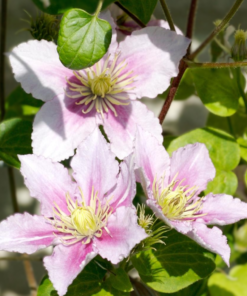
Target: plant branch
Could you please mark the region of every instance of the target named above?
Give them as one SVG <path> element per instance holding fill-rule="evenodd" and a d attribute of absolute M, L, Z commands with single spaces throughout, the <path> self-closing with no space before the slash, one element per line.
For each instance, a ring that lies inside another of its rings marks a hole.
<path fill-rule="evenodd" d="M 7 168 L 8 172 L 9 181 L 11 197 L 14 213 L 18 213 L 19 212 L 19 208 L 17 200 L 15 184 L 14 176 L 14 172 L 12 167 L 9 167 Z"/>
<path fill-rule="evenodd" d="M 116 5 L 121 9 L 131 18 L 141 27 L 144 28 L 147 26 L 141 21 L 133 14 L 123 6 L 117 1 L 113 3 L 115 3 L 115 5 Z"/>
<path fill-rule="evenodd" d="M 31 296 L 36 296 L 37 294 L 37 283 L 34 274 L 32 266 L 29 260 L 30 259 L 27 259 L 23 261 L 24 266 L 28 283 L 31 292 Z M 28 256 L 26 255 L 22 255 L 25 256 L 27 258 Z"/>
<path fill-rule="evenodd" d="M 170 28 L 170 30 L 175 31 L 176 31 L 175 27 L 171 14 L 167 5 L 165 1 L 166 0 L 160 0 L 161 5 L 165 14 L 166 18 Z"/>
<path fill-rule="evenodd" d="M 161 111 L 159 115 L 159 121 L 162 126 L 162 124 L 163 122 L 169 109 L 172 102 L 174 98 L 181 80 L 188 66 L 186 64 L 183 60 L 181 60 L 179 68 L 179 71 L 178 76 L 173 79 L 169 92 L 163 106 Z"/>
<path fill-rule="evenodd" d="M 0 35 L 0 43 L 1 41 L 0 48 L 0 113 L 1 111 L 0 117 L 0 121 L 2 121 L 5 115 L 5 84 L 4 86 L 5 78 L 5 58 L 4 51 L 5 53 L 6 35 L 6 31 L 7 11 L 7 0 L 2 0 L 1 3 L 1 16 Z"/>
<path fill-rule="evenodd" d="M 98 16 L 101 10 L 104 0 L 99 0 L 99 1 L 96 11 L 94 15 L 96 16 L 94 17 L 98 17 Z"/>
<path fill-rule="evenodd" d="M 209 44 L 220 31 L 224 29 L 224 28 L 229 22 L 235 14 L 244 0 L 236 0 L 234 4 L 219 25 L 220 26 L 215 27 L 215 28 L 212 32 L 198 48 L 191 54 L 188 58 L 192 60 Z"/>
<path fill-rule="evenodd" d="M 28 259 L 30 261 L 42 261 L 43 259 L 43 257 L 39 257 L 24 255 L 20 256 L 10 257 L 0 257 L 0 261 L 23 261 Z"/>
<path fill-rule="evenodd" d="M 196 13 L 198 0 L 191 0 L 190 10 L 189 13 L 187 25 L 186 36 L 190 39 L 192 39 L 194 26 L 195 21 L 195 17 Z M 191 49 L 191 43 L 190 46 L 189 45 L 187 53 L 189 56 Z"/>
<path fill-rule="evenodd" d="M 232 68 L 247 67 L 247 62 L 240 62 L 222 63 L 210 63 L 212 62 L 206 63 L 200 63 L 194 62 L 190 60 L 186 59 L 183 59 L 186 64 L 187 64 L 189 68 Z"/>

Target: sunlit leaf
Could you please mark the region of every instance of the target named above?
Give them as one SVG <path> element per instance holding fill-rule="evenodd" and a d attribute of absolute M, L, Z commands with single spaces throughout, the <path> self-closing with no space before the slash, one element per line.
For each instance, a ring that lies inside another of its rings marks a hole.
<path fill-rule="evenodd" d="M 57 48 L 61 62 L 68 68 L 78 70 L 92 66 L 94 64 L 104 56 L 107 51 L 111 41 L 112 33 L 112 29 L 110 25 L 107 21 L 98 18 L 97 16 L 91 15 L 80 9 L 71 9 L 64 14 L 61 22 L 58 40 L 58 48 Z"/>

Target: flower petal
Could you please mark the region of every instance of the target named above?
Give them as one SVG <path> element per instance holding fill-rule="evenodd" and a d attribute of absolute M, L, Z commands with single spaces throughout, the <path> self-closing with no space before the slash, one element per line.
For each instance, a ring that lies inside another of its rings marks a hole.
<path fill-rule="evenodd" d="M 22 214 L 16 214 L 11 216 L 5 220 L 0 223 L 0 249 L 3 250 L 13 252 L 27 253 L 30 254 L 35 252 L 40 249 L 45 248 L 56 242 L 57 240 L 53 233 L 55 230 L 53 226 L 47 223 L 45 219 L 41 216 L 31 215 L 27 213 Z"/>
<path fill-rule="evenodd" d="M 62 164 L 53 162 L 49 159 L 47 159 L 41 156 L 31 155 L 18 155 L 21 162 L 21 168 L 20 170 L 25 180 L 25 184 L 28 188 L 31 196 L 36 198 L 40 201 L 41 205 L 41 211 L 44 216 L 49 217 L 53 217 L 53 212 L 52 208 L 54 205 L 54 201 L 60 208 L 60 209 L 66 213 L 69 213 L 67 209 L 66 196 L 67 191 L 73 199 L 76 188 L 76 183 L 72 182 L 71 178 L 68 173 L 68 171 Z"/>
<path fill-rule="evenodd" d="M 33 129 L 32 140 L 33 140 L 32 144 L 35 155 L 42 155 L 48 158 L 50 158 L 56 161 L 60 161 L 70 157 L 74 154 L 74 150 L 88 135 L 92 133 L 96 126 L 96 123 L 93 111 L 85 115 L 81 111 L 72 99 L 65 98 L 65 104 L 63 101 L 65 96 L 63 94 L 50 101 L 45 103 L 35 117 Z"/>
<path fill-rule="evenodd" d="M 105 116 L 105 118 L 102 122 L 106 133 L 111 143 L 111 149 L 118 158 L 122 159 L 129 155 L 134 149 L 134 140 L 136 135 L 136 131 L 138 126 L 144 130 L 149 132 L 157 139 L 159 143 L 162 143 L 162 129 L 160 125 L 158 120 L 151 111 L 149 111 L 145 105 L 137 101 L 133 101 L 127 106 L 117 106 L 116 108 L 118 116 L 116 117 L 110 110 Z"/>
<path fill-rule="evenodd" d="M 232 196 L 224 194 L 219 194 L 215 195 L 211 193 L 203 198 L 203 204 L 202 213 L 204 213 L 207 215 L 200 217 L 208 224 L 214 224 L 223 225 L 232 224 L 242 219 L 247 219 L 247 203 L 243 202 L 237 198 L 233 198 Z"/>
<path fill-rule="evenodd" d="M 169 220 L 163 213 L 161 209 L 154 200 L 150 199 L 148 201 L 147 199 L 147 204 L 153 211 L 156 217 L 163 221 L 169 226 L 172 228 L 176 229 L 179 232 L 183 234 L 187 234 L 188 232 L 192 230 L 192 225 L 191 221 L 187 221 Z"/>
<path fill-rule="evenodd" d="M 190 44 L 190 40 L 185 37 L 176 34 L 175 32 L 158 27 L 147 27 L 143 29 L 135 31 L 122 42 L 120 43 L 119 48 L 121 55 L 121 60 L 125 60 L 127 64 L 126 71 L 133 71 L 133 76 L 137 75 L 136 80 L 132 85 L 135 87 L 134 91 L 138 99 L 139 98 L 146 97 L 151 98 L 155 98 L 157 95 L 162 93 L 169 87 L 171 78 L 177 76 L 178 72 L 178 66 L 180 61 L 185 54 L 188 46 Z"/>
<path fill-rule="evenodd" d="M 97 127 L 92 134 L 78 147 L 77 152 L 71 162 L 71 166 L 74 171 L 73 175 L 75 179 L 80 187 L 87 203 L 90 199 L 91 194 L 93 186 L 95 192 L 98 191 L 98 196 L 101 200 L 105 194 L 116 186 L 117 180 L 117 175 L 119 170 L 118 163 L 115 159 L 115 157 L 111 151 L 109 145 L 104 138 Z"/>
<path fill-rule="evenodd" d="M 207 149 L 205 145 L 200 143 L 190 144 L 180 148 L 173 152 L 171 159 L 171 168 L 170 183 L 176 175 L 176 180 L 183 181 L 180 185 L 191 187 L 196 186 L 196 192 L 197 194 L 206 189 L 208 182 L 212 180 L 215 176 L 215 169 L 213 164 L 211 160 Z"/>
<path fill-rule="evenodd" d="M 133 247 L 147 237 L 145 230 L 138 225 L 137 222 L 136 210 L 132 208 L 128 207 L 121 207 L 116 210 L 116 212 L 109 217 L 107 227 L 110 234 L 108 234 L 106 230 L 103 230 L 103 235 L 99 238 L 95 238 L 95 244 L 98 250 L 101 257 L 105 258 L 110 261 L 114 264 L 118 263 L 128 256 Z"/>
<path fill-rule="evenodd" d="M 133 155 L 131 155 L 125 159 L 121 162 L 120 166 L 120 170 L 117 182 L 117 185 L 114 191 L 109 195 L 114 197 L 113 198 L 110 203 L 111 207 L 114 211 L 117 207 L 123 206 L 128 207 L 132 205 L 132 202 L 136 194 L 136 185 L 134 171 L 134 159 Z"/>
<path fill-rule="evenodd" d="M 52 255 L 44 258 L 44 265 L 48 272 L 49 277 L 55 288 L 58 292 L 59 296 L 65 295 L 68 287 L 83 269 L 97 254 L 93 249 L 92 244 L 83 245 L 80 241 L 79 243 L 69 246 L 59 245 L 55 247 Z"/>
<path fill-rule="evenodd" d="M 151 187 L 155 179 L 158 181 L 163 177 L 165 181 L 164 186 L 168 186 L 168 180 L 170 173 L 170 158 L 164 147 L 151 134 L 145 131 L 140 128 L 138 128 L 136 136 L 135 147 L 135 158 L 136 168 L 143 168 L 145 174 L 149 180 Z M 141 181 L 139 179 L 137 174 L 137 181 Z"/>
<path fill-rule="evenodd" d="M 230 248 L 227 243 L 227 238 L 223 235 L 221 230 L 217 227 L 213 227 L 212 229 L 208 228 L 205 224 L 197 222 L 193 222 L 193 231 L 190 232 L 186 235 L 196 241 L 197 243 L 206 249 L 210 251 L 220 255 L 227 265 L 229 266 L 230 252 Z"/>
<path fill-rule="evenodd" d="M 66 86 L 66 77 L 70 77 L 73 73 L 72 71 L 63 66 L 59 59 L 55 43 L 42 40 L 40 41 L 32 40 L 26 43 L 23 43 L 13 49 L 12 53 L 9 53 L 10 63 L 13 69 L 15 79 L 20 82 L 23 88 L 27 93 L 31 93 L 36 98 L 45 101 L 49 101 L 57 95 L 64 92 L 62 91 Z"/>

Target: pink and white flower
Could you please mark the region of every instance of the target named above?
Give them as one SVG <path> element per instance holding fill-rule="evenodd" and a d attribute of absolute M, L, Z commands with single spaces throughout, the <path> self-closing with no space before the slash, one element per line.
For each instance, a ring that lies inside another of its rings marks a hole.
<path fill-rule="evenodd" d="M 121 160 L 133 151 L 133 143 L 138 126 L 147 131 L 151 132 L 161 144 L 162 138 L 161 134 L 162 130 L 157 118 L 149 111 L 145 105 L 135 100 L 143 97 L 154 98 L 168 88 L 171 78 L 177 75 L 179 62 L 186 52 L 190 40 L 171 31 L 160 27 L 149 27 L 136 31 L 118 45 L 116 39 L 115 25 L 107 12 L 105 16 L 111 22 L 113 30 L 112 42 L 106 55 L 92 67 L 79 71 L 73 71 L 63 66 L 59 60 L 56 46 L 53 42 L 41 41 L 31 41 L 18 45 L 9 55 L 10 61 L 16 80 L 21 83 L 24 90 L 35 98 L 43 100 L 45 103 L 35 117 L 32 136 L 32 144 L 34 153 L 59 161 L 73 155 L 74 151 L 85 138 L 94 131 L 97 126 L 103 125 L 105 131 L 111 144 L 111 149 Z"/>
<path fill-rule="evenodd" d="M 238 199 L 226 194 L 209 194 L 204 197 L 199 197 L 200 193 L 207 188 L 207 183 L 215 178 L 215 169 L 205 145 L 201 143 L 190 144 L 175 151 L 170 158 L 163 146 L 159 144 L 157 140 L 148 133 L 144 131 L 138 131 L 136 141 L 135 151 L 136 173 L 136 178 L 142 185 L 147 198 L 147 205 L 154 211 L 155 215 L 177 231 L 191 238 L 205 248 L 220 255 L 227 264 L 229 264 L 230 253 L 230 249 L 227 243 L 227 239 L 217 227 L 209 228 L 205 225 L 225 225 L 234 223 L 242 219 L 247 218 L 247 204 Z"/>
<path fill-rule="evenodd" d="M 25 179 L 25 184 L 29 189 L 31 195 L 39 200 L 41 204 L 41 216 L 26 214 L 15 214 L 0 223 L 0 249 L 13 252 L 24 252 L 29 254 L 51 245 L 55 245 L 53 255 L 44 258 L 44 265 L 48 271 L 49 277 L 60 296 L 64 295 L 68 287 L 88 262 L 98 254 L 115 264 L 127 257 L 134 246 L 147 237 L 145 230 L 138 225 L 136 211 L 132 203 L 136 188 L 132 157 L 130 156 L 119 165 L 105 140 L 97 128 L 77 149 L 77 153 L 72 160 L 71 165 L 74 171 L 73 176 L 76 182 L 72 181 L 67 169 L 62 164 L 53 162 L 41 156 L 29 155 L 19 156 L 21 163 L 21 172 Z"/>

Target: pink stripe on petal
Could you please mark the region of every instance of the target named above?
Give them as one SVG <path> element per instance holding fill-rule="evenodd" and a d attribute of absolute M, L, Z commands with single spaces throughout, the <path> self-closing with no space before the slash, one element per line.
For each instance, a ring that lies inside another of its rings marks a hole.
<path fill-rule="evenodd" d="M 22 214 L 16 214 L 11 216 L 7 219 L 0 223 L 0 249 L 3 250 L 13 252 L 27 253 L 30 254 L 35 252 L 40 249 L 45 248 L 56 242 L 56 238 L 53 233 L 56 231 L 52 225 L 48 224 L 44 218 L 40 216 L 33 216 L 27 213 Z"/>
<path fill-rule="evenodd" d="M 125 159 L 120 165 L 120 170 L 117 181 L 117 186 L 115 190 L 114 191 L 110 193 L 109 197 L 113 196 L 113 198 L 110 203 L 111 209 L 115 210 L 118 207 L 122 206 L 126 206 L 127 207 L 132 205 L 132 202 L 136 194 L 136 185 L 134 171 L 134 162 L 133 155 L 131 155 Z"/>
<path fill-rule="evenodd" d="M 212 229 L 208 228 L 205 224 L 197 222 L 193 222 L 193 231 L 190 232 L 186 235 L 196 241 L 197 243 L 206 249 L 210 251 L 220 255 L 227 265 L 229 266 L 230 252 L 230 248 L 227 243 L 227 238 L 223 235 L 221 230 L 217 227 L 213 227 Z"/>
<path fill-rule="evenodd" d="M 68 287 L 89 262 L 98 254 L 93 251 L 92 243 L 85 245 L 80 242 L 76 243 L 76 244 L 69 246 L 60 245 L 56 246 L 54 250 L 52 255 L 44 258 L 44 265 L 48 272 L 49 277 L 55 288 L 58 292 L 58 296 L 62 296 L 66 294 Z"/>
<path fill-rule="evenodd" d="M 148 132 L 144 131 L 140 128 L 138 128 L 136 137 L 135 146 L 135 158 L 136 168 L 141 167 L 144 171 L 150 182 L 150 186 L 152 186 L 155 179 L 158 181 L 164 178 L 164 182 L 161 183 L 166 187 L 168 185 L 168 181 L 170 173 L 170 158 L 164 147 Z"/>
<path fill-rule="evenodd" d="M 58 161 L 68 158 L 74 154 L 74 151 L 78 146 L 88 135 L 92 133 L 96 126 L 95 115 L 93 111 L 86 115 L 82 113 L 82 107 L 75 105 L 75 101 L 66 97 L 63 93 L 51 101 L 45 103 L 37 114 L 34 121 L 32 139 L 33 140 L 32 144 L 35 155 L 42 155 L 48 158 Z"/>
<path fill-rule="evenodd" d="M 41 156 L 31 155 L 20 155 L 19 158 L 21 162 L 21 168 L 20 170 L 25 179 L 25 183 L 29 190 L 31 196 L 36 198 L 40 201 L 41 205 L 41 213 L 47 217 L 53 217 L 53 211 L 54 201 L 60 208 L 60 209 L 66 213 L 69 213 L 67 209 L 66 196 L 68 192 L 73 200 L 75 192 L 77 185 L 72 180 L 66 168 L 62 164 L 53 162 L 49 159 L 47 159 Z"/>
<path fill-rule="evenodd" d="M 200 143 L 190 144 L 180 148 L 173 152 L 171 159 L 171 168 L 170 183 L 175 176 L 178 181 L 184 181 L 180 184 L 184 186 L 188 184 L 188 188 L 196 186 L 196 195 L 206 189 L 208 182 L 214 179 L 215 175 L 215 169 L 213 164 L 211 160 L 207 149 L 205 145 Z"/>
<path fill-rule="evenodd" d="M 215 195 L 211 193 L 203 198 L 203 204 L 202 213 L 207 214 L 201 218 L 208 224 L 214 224 L 223 225 L 232 224 L 242 219 L 247 219 L 247 203 L 243 202 L 237 198 L 233 198 L 232 196 L 224 194 L 219 194 Z"/>
<path fill-rule="evenodd" d="M 162 143 L 162 129 L 157 118 L 155 118 L 153 112 L 149 111 L 145 105 L 137 101 L 131 101 L 128 106 L 115 106 L 118 115 L 117 117 L 110 111 L 105 115 L 105 119 L 102 123 L 104 127 L 106 133 L 111 143 L 111 149 L 116 156 L 122 159 L 129 155 L 133 151 L 134 145 L 134 140 L 136 135 L 137 127 L 141 127 L 142 129 L 151 133 L 157 139 L 159 143 Z"/>
<path fill-rule="evenodd" d="M 59 59 L 55 43 L 43 40 L 39 41 L 35 40 L 31 40 L 26 43 L 23 43 L 14 48 L 10 54 L 9 52 L 10 63 L 13 69 L 16 81 L 20 82 L 23 88 L 27 93 L 31 93 L 36 98 L 45 101 L 49 101 L 62 92 L 66 85 L 66 77 L 69 78 L 73 73 L 71 70 L 63 66 Z"/>
<path fill-rule="evenodd" d="M 179 35 L 172 31 L 159 27 L 147 27 L 143 29 L 135 31 L 123 41 L 119 44 L 119 49 L 121 53 L 121 60 L 125 60 L 128 65 L 125 71 L 133 71 L 133 76 L 137 75 L 136 80 L 132 85 L 135 87 L 134 92 L 137 98 L 147 97 L 150 98 L 155 98 L 157 95 L 162 93 L 169 87 L 171 78 L 177 76 L 178 72 L 178 66 L 180 61 L 186 53 L 188 47 L 190 43 L 190 40 L 183 36 Z"/>
<path fill-rule="evenodd" d="M 109 217 L 107 225 L 110 235 L 103 229 L 103 235 L 99 238 L 95 238 L 95 244 L 98 250 L 101 257 L 105 258 L 110 261 L 114 264 L 118 263 L 128 256 L 133 247 L 147 237 L 147 235 L 143 229 L 137 223 L 136 209 L 131 208 L 121 207 L 117 208 L 116 212 Z"/>
<path fill-rule="evenodd" d="M 92 134 L 86 138 L 78 148 L 76 154 L 71 162 L 71 166 L 74 171 L 73 175 L 75 179 L 80 187 L 88 204 L 91 196 L 92 189 L 94 186 L 94 192 L 98 191 L 98 196 L 101 200 L 107 192 L 111 190 L 116 186 L 117 180 L 117 175 L 119 170 L 118 163 L 115 159 L 115 157 L 111 151 L 109 145 L 104 138 L 97 127 Z"/>

